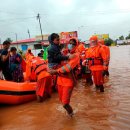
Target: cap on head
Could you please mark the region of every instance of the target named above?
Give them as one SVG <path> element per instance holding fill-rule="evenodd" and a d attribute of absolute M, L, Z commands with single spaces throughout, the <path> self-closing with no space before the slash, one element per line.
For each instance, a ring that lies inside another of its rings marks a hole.
<path fill-rule="evenodd" d="M 92 41 L 98 41 L 98 37 L 96 36 L 92 36 L 92 38 L 91 36 L 89 40 Z"/>
<path fill-rule="evenodd" d="M 90 43 L 90 47 L 94 47 L 98 45 L 98 37 L 97 36 L 94 36 L 90 37 L 89 41 L 90 41 L 89 45 Z"/>

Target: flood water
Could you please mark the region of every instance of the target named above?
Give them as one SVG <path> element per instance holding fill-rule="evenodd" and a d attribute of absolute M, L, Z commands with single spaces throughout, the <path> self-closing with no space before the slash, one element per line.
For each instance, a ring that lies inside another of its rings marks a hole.
<path fill-rule="evenodd" d="M 73 107 L 75 112 L 75 116 L 71 119 L 66 116 L 65 112 L 60 103 L 57 94 L 52 94 L 52 98 L 42 103 L 38 103 L 37 101 L 30 102 L 25 104 L 14 106 L 0 106 L 0 130 L 130 130 L 130 46 L 122 46 L 118 47 L 111 47 L 111 54 L 110 73 L 110 77 L 109 81 L 105 85 L 105 93 L 103 94 L 96 92 L 93 86 L 89 87 L 85 86 L 84 80 L 80 80 L 77 86 L 74 90 L 71 100 L 71 104 Z"/>

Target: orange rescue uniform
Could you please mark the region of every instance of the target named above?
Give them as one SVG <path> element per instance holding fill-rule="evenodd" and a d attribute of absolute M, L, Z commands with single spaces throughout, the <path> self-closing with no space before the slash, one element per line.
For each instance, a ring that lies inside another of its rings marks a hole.
<path fill-rule="evenodd" d="M 52 77 L 47 71 L 48 67 L 46 62 L 44 61 L 46 60 L 44 60 L 39 57 L 35 57 L 34 59 L 33 57 L 32 64 L 31 69 L 32 67 L 32 69 L 35 73 L 37 77 L 37 87 L 36 92 L 37 96 L 43 97 L 45 96 L 49 96 L 50 98 L 51 93 L 52 81 Z"/>
<path fill-rule="evenodd" d="M 92 73 L 95 85 L 96 85 L 96 88 L 100 88 L 100 91 L 103 92 L 104 92 L 103 82 L 104 83 L 103 77 L 103 73 L 107 68 L 107 66 L 108 62 L 106 53 L 102 46 L 101 46 L 96 43 L 97 45 L 94 46 L 89 48 L 86 54 L 86 58 L 88 61 L 88 65 Z M 97 38 L 93 36 L 93 37 L 90 38 L 90 42 L 92 40 L 96 40 L 94 41 L 97 42 Z"/>
<path fill-rule="evenodd" d="M 67 64 L 63 65 L 62 67 L 57 70 L 59 74 L 57 81 L 58 89 L 59 97 L 62 103 L 65 104 L 69 104 L 70 100 L 70 99 L 74 85 L 76 81 L 73 70 L 79 63 L 80 58 L 79 57 L 79 53 L 75 53 L 75 57 L 73 59 L 69 60 Z"/>
<path fill-rule="evenodd" d="M 99 45 L 101 45 L 105 51 L 107 56 L 107 64 L 108 62 L 107 67 L 107 76 L 109 76 L 109 71 L 108 73 L 110 59 L 110 48 L 109 47 L 105 45 L 104 40 L 100 40 L 98 41 Z"/>

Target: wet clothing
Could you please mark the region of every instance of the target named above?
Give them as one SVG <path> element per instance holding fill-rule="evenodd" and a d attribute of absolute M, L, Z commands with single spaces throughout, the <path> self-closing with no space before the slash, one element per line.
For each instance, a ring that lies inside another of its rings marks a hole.
<path fill-rule="evenodd" d="M 72 91 L 76 81 L 75 76 L 73 72 L 73 69 L 78 65 L 80 61 L 78 60 L 80 60 L 79 57 L 79 53 L 75 53 L 75 57 L 67 62 L 64 66 L 63 64 L 62 67 L 58 69 L 58 70 L 59 75 L 57 81 L 58 89 L 59 97 L 63 105 L 68 104 L 69 104 L 71 95 L 72 93 Z"/>
<path fill-rule="evenodd" d="M 1 60 L 1 69 L 4 76 L 5 80 L 11 81 L 12 79 L 12 77 L 9 66 L 9 57 L 4 63 L 1 58 Z M 1 57 L 4 55 L 6 56 L 8 54 L 8 50 L 6 50 L 2 49 L 0 52 L 1 53 Z"/>
<path fill-rule="evenodd" d="M 68 86 L 58 85 L 58 90 L 60 101 L 64 104 L 69 104 L 70 102 L 70 98 L 72 93 L 73 87 L 74 86 Z"/>
<path fill-rule="evenodd" d="M 37 87 L 36 92 L 37 96 L 44 97 L 47 93 L 47 95 L 51 95 L 52 80 L 52 76 L 47 72 L 48 66 L 47 68 L 47 63 L 44 61 L 46 60 L 44 60 L 39 57 L 36 57 L 32 59 L 31 70 L 34 70 L 32 71 L 36 74 L 37 78 Z"/>
<path fill-rule="evenodd" d="M 107 69 L 108 61 L 107 56 L 105 50 L 99 45 L 95 45 L 97 46 L 91 47 L 89 48 L 86 53 L 86 58 L 88 62 L 89 69 L 91 70 L 93 77 L 95 85 L 96 86 L 103 86 L 104 81 L 103 80 L 103 72 Z"/>
<path fill-rule="evenodd" d="M 60 46 L 53 43 L 50 39 L 51 35 L 50 35 L 48 39 L 50 44 L 50 47 L 48 49 L 48 62 L 49 68 L 53 68 L 53 66 L 56 66 L 60 64 L 62 60 L 63 61 L 67 60 L 70 58 L 67 56 L 65 56 L 61 54 Z"/>
<path fill-rule="evenodd" d="M 24 80 L 23 74 L 22 63 L 21 65 L 22 61 L 22 58 L 20 54 L 16 54 L 12 56 L 10 56 L 10 61 L 9 59 L 10 65 L 10 70 L 12 74 L 13 80 L 15 82 L 23 82 Z"/>
<path fill-rule="evenodd" d="M 51 76 L 47 77 L 46 77 L 39 80 L 37 82 L 36 95 L 41 96 L 39 97 L 44 97 L 44 96 L 46 93 L 49 97 L 51 94 L 51 87 L 50 87 L 52 84 L 52 80 Z"/>
<path fill-rule="evenodd" d="M 33 55 L 28 53 L 26 56 L 26 80 L 32 81 L 36 81 L 36 76 L 34 72 L 31 72 L 32 60 L 34 57 Z"/>

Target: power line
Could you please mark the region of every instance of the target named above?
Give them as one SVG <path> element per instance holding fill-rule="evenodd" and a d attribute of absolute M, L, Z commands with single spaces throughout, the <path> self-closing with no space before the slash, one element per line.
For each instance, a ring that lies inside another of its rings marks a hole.
<path fill-rule="evenodd" d="M 97 11 L 89 12 L 86 10 L 83 11 L 85 12 L 79 12 L 71 13 L 71 12 L 68 14 L 59 14 L 61 13 L 57 14 L 40 14 L 43 15 L 46 16 L 44 15 L 48 16 L 50 16 L 54 15 L 52 16 L 60 15 L 58 16 L 72 15 L 85 15 L 90 16 L 97 15 L 101 15 L 114 14 L 128 13 L 130 13 L 130 8 L 129 10 L 127 9 L 125 10 L 112 10 L 106 11 L 108 10 L 104 11 Z M 87 11 L 87 12 L 86 13 L 86 11 Z"/>
<path fill-rule="evenodd" d="M 0 20 L 0 22 L 2 22 L 14 20 L 23 20 L 28 19 L 35 18 L 35 16 L 31 17 L 18 18 L 8 19 L 6 19 Z"/>
<path fill-rule="evenodd" d="M 4 26 L 2 25 L 6 26 L 12 24 L 23 22 L 24 22 L 29 19 L 22 19 L 23 20 L 18 21 L 20 20 L 9 21 L 8 23 L 3 22 L 5 23 L 1 24 L 0 25 L 0 26 Z M 32 17 L 35 18 L 37 17 Z M 28 18 L 30 19 L 32 18 Z"/>
<path fill-rule="evenodd" d="M 1 10 L 3 11 L 0 10 L 0 13 L 12 15 L 26 15 L 26 12 L 25 14 L 21 13 L 17 13 L 12 11 L 5 11 Z M 33 14 L 29 14 L 27 15 L 31 15 Z"/>

